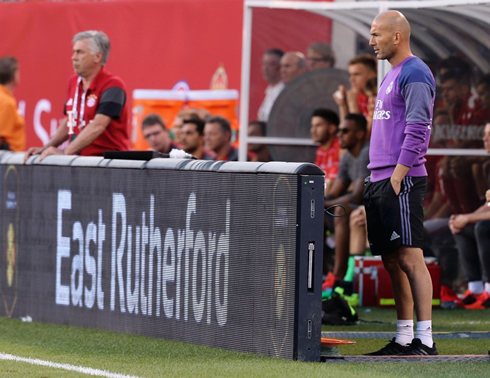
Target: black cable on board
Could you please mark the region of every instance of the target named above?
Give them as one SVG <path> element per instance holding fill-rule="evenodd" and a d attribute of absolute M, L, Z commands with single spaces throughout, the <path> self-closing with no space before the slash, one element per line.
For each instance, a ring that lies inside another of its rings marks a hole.
<path fill-rule="evenodd" d="M 345 207 L 343 205 L 339 204 L 336 204 L 324 209 L 324 212 L 329 215 L 333 217 L 341 217 L 345 215 L 346 213 Z M 338 215 L 335 215 L 335 214 L 331 212 L 333 208 L 334 209 L 338 207 L 343 209 L 343 213 Z"/>

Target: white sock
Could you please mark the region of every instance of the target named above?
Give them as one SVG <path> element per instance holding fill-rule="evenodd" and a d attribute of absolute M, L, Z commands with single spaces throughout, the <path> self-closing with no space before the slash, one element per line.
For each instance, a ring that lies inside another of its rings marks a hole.
<path fill-rule="evenodd" d="M 432 322 L 431 320 L 428 320 L 424 321 L 418 321 L 416 325 L 416 329 L 415 338 L 419 338 L 423 344 L 432 348 L 433 347 L 432 328 Z"/>
<path fill-rule="evenodd" d="M 475 294 L 479 294 L 483 293 L 484 289 L 484 286 L 482 281 L 473 281 L 468 283 L 468 290 L 473 293 Z"/>
<path fill-rule="evenodd" d="M 414 338 L 414 323 L 412 319 L 410 320 L 398 320 L 397 323 L 397 332 L 395 341 L 399 344 L 404 346 L 411 343 L 413 338 Z"/>
<path fill-rule="evenodd" d="M 488 283 L 485 283 L 485 291 L 490 294 L 490 282 L 486 282 Z"/>

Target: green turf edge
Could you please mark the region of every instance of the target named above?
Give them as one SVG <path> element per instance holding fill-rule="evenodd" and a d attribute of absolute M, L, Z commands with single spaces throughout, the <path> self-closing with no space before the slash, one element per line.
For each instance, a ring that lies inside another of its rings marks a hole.
<path fill-rule="evenodd" d="M 18 320 L 0 318 L 0 351 L 26 357 L 43 359 L 144 377 L 248 377 L 252 376 L 277 377 L 328 377 L 343 374 L 351 374 L 355 376 L 378 377 L 408 376 L 445 377 L 459 376 L 478 377 L 488 376 L 490 364 L 485 362 L 438 363 L 432 364 L 417 363 L 355 364 L 309 363 L 289 361 L 250 354 L 192 345 L 179 342 L 94 330 L 37 323 L 23 323 Z M 0 376 L 67 377 L 85 376 L 79 374 L 42 368 L 25 364 L 0 361 Z M 465 339 L 446 339 L 437 341 L 439 350 L 447 354 L 481 354 L 490 348 L 489 340 Z M 382 346 L 387 341 L 382 339 L 361 339 L 354 345 L 344 346 L 339 349 L 343 355 L 362 354 Z"/>

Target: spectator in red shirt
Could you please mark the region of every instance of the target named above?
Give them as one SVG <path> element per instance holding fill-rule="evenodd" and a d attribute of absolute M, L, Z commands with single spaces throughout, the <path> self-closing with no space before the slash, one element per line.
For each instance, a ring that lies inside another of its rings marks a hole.
<path fill-rule="evenodd" d="M 451 124 L 460 125 L 469 125 L 474 112 L 479 110 L 479 106 L 478 101 L 475 95 L 471 91 L 471 84 L 467 75 L 461 75 L 454 71 L 448 71 L 443 74 L 440 79 L 443 104 L 449 115 Z"/>
<path fill-rule="evenodd" d="M 362 54 L 353 58 L 348 64 L 348 70 L 350 78 L 351 89 L 346 89 L 344 85 L 340 85 L 338 90 L 334 93 L 333 97 L 339 107 L 340 118 L 342 119 L 349 113 L 361 114 L 368 118 L 369 112 L 369 103 L 367 95 L 364 92 L 365 85 L 368 80 L 377 76 L 377 61 L 375 57 L 369 54 Z"/>
<path fill-rule="evenodd" d="M 480 106 L 472 115 L 470 122 L 471 125 L 485 125 L 490 119 L 490 74 L 486 74 L 486 75 L 482 77 L 476 86 L 476 92 L 478 97 L 478 101 Z"/>
<path fill-rule="evenodd" d="M 65 109 L 66 118 L 62 122 L 50 141 L 43 147 L 32 147 L 25 154 L 25 162 L 30 155 L 41 154 L 41 160 L 49 155 L 60 154 L 78 154 L 86 156 L 102 156 L 104 151 L 113 150 L 129 150 L 130 146 L 126 88 L 122 80 L 105 69 L 110 49 L 110 41 L 106 34 L 100 31 L 85 31 L 74 36 L 72 62 L 75 74 L 69 79 Z M 71 143 L 64 149 L 57 148 L 69 139 Z"/>
<path fill-rule="evenodd" d="M 215 160 L 234 161 L 238 161 L 238 150 L 232 146 L 231 139 L 231 128 L 230 123 L 226 118 L 219 116 L 215 116 L 208 119 L 205 125 L 204 132 L 205 147 L 217 154 Z"/>
<path fill-rule="evenodd" d="M 183 121 L 182 134 L 182 147 L 184 151 L 194 156 L 198 159 L 203 160 L 215 160 L 215 156 L 213 152 L 204 149 L 204 128 L 205 124 L 203 120 L 196 118 L 192 118 Z"/>
<path fill-rule="evenodd" d="M 251 157 L 251 161 L 267 162 L 271 160 L 271 158 L 268 146 L 265 144 L 248 143 L 248 153 Z M 247 132 L 249 137 L 266 137 L 266 123 L 261 121 L 253 121 L 249 123 Z"/>
<path fill-rule="evenodd" d="M 182 142 L 182 132 L 184 120 L 191 119 L 202 119 L 198 113 L 196 109 L 182 109 L 175 117 L 172 125 L 173 139 L 174 143 L 178 146 L 180 146 Z"/>
<path fill-rule="evenodd" d="M 339 123 L 340 123 L 337 113 L 329 109 L 319 108 L 314 111 L 311 120 L 311 127 L 310 131 L 313 142 L 320 144 L 316 151 L 315 164 L 319 166 L 325 173 L 325 194 L 327 194 L 333 182 L 337 177 L 338 170 L 340 159 L 340 149 L 339 140 L 336 135 Z"/>

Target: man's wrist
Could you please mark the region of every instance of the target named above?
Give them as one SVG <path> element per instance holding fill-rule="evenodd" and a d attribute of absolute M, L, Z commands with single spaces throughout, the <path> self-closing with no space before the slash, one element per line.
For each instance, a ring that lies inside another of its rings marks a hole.
<path fill-rule="evenodd" d="M 397 184 L 401 184 L 401 183 L 403 180 L 403 178 L 399 178 L 398 176 L 392 176 L 391 178 L 391 182 Z"/>

